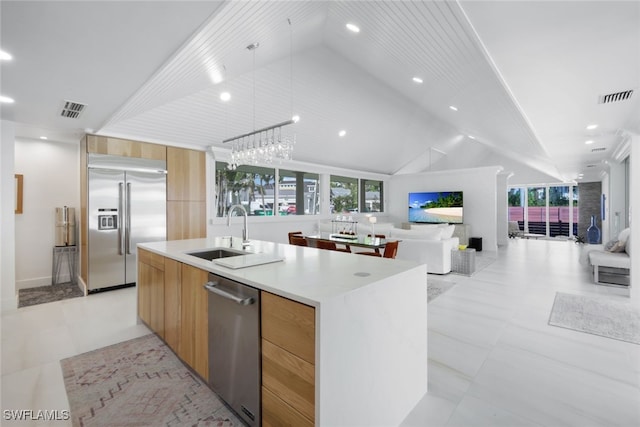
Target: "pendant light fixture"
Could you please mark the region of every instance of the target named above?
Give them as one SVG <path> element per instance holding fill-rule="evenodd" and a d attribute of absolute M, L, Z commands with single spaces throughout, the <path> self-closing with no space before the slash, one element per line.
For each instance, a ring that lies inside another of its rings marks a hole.
<path fill-rule="evenodd" d="M 253 53 L 253 131 L 224 140 L 221 142 L 231 144 L 231 159 L 228 165 L 229 170 L 235 170 L 239 166 L 245 164 L 266 164 L 271 163 L 275 160 L 291 160 L 294 146 L 296 142 L 295 132 L 290 135 L 283 131 L 283 127 L 296 123 L 299 118 L 293 115 L 293 84 L 292 39 L 291 20 L 287 19 L 290 29 L 290 69 L 291 91 L 291 119 L 277 124 L 259 129 L 255 129 L 255 59 L 256 51 L 259 46 L 258 41 L 251 44 L 245 48 Z"/>

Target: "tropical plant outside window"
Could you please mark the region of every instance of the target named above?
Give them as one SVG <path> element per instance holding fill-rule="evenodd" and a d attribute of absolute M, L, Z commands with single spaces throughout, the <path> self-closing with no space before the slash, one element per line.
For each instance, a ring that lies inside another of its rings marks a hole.
<path fill-rule="evenodd" d="M 358 212 L 358 179 L 354 178 L 331 175 L 330 180 L 330 213 L 353 213 Z"/>
<path fill-rule="evenodd" d="M 236 203 L 244 206 L 250 216 L 267 216 L 274 215 L 275 169 L 255 166 L 243 165 L 234 170 L 228 170 L 226 162 L 216 162 L 216 216 L 221 217 L 226 216 L 229 208 Z"/>
<path fill-rule="evenodd" d="M 384 210 L 383 201 L 383 181 L 369 180 L 362 179 L 360 191 L 361 196 L 360 205 L 362 208 L 362 212 L 381 212 Z"/>

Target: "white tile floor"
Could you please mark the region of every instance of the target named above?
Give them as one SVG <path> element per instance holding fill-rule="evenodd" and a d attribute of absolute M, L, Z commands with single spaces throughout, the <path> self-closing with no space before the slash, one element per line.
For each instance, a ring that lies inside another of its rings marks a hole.
<path fill-rule="evenodd" d="M 637 291 L 593 285 L 588 269 L 578 264 L 581 247 L 571 242 L 524 240 L 517 239 L 498 251 L 498 260 L 471 277 L 449 275 L 442 279 L 457 282 L 456 286 L 429 304 L 429 392 L 406 419 L 402 426 L 640 426 L 640 346 L 547 325 L 556 292 L 597 295 L 640 306 Z"/>
<path fill-rule="evenodd" d="M 570 242 L 511 240 L 509 246 L 499 250 L 497 261 L 471 277 L 456 275 L 439 276 L 440 280 L 455 281 L 456 286 L 429 304 L 429 392 L 404 422 L 404 426 L 640 426 L 640 346 L 551 326 L 547 324 L 556 291 L 586 294 L 597 294 L 640 306 L 638 295 L 618 289 L 593 285 L 587 272 L 578 262 L 580 247 Z M 2 314 L 1 385 L 2 409 L 65 410 L 68 405 L 59 363 L 60 359 L 146 334 L 147 328 L 136 323 L 135 287 L 65 301 L 12 310 Z M 2 425 L 37 426 L 66 426 L 69 422 L 7 422 L 3 414 Z"/>

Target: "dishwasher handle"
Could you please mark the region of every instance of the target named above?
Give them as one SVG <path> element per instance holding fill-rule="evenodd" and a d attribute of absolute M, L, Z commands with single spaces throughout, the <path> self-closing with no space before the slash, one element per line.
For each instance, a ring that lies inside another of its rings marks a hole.
<path fill-rule="evenodd" d="M 205 284 L 204 287 L 206 290 L 225 298 L 233 301 L 240 305 L 244 306 L 253 304 L 255 301 L 254 297 L 242 298 L 237 296 L 223 290 L 217 287 L 218 283 L 210 281 Z"/>

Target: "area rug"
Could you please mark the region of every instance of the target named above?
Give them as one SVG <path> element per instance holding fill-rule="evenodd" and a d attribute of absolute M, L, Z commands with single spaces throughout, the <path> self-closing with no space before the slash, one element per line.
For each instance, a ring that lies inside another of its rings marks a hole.
<path fill-rule="evenodd" d="M 595 297 L 569 294 L 557 292 L 549 320 L 550 325 L 574 330 L 632 343 L 640 345 L 640 310 L 624 302 L 610 300 L 605 296 L 599 296 Z"/>
<path fill-rule="evenodd" d="M 64 382 L 68 397 L 73 426 L 211 426 L 222 427 L 243 425 L 238 419 L 208 387 L 178 359 L 172 351 L 155 335 L 151 334 L 69 358 L 61 360 Z"/>
<path fill-rule="evenodd" d="M 18 293 L 18 308 L 57 301 L 84 296 L 84 293 L 77 284 L 69 283 L 50 285 L 32 288 L 20 289 Z"/>
<path fill-rule="evenodd" d="M 431 278 L 432 277 L 427 277 L 428 298 L 427 302 L 431 302 L 434 299 L 451 289 L 456 284 L 453 282 L 449 282 Z"/>

